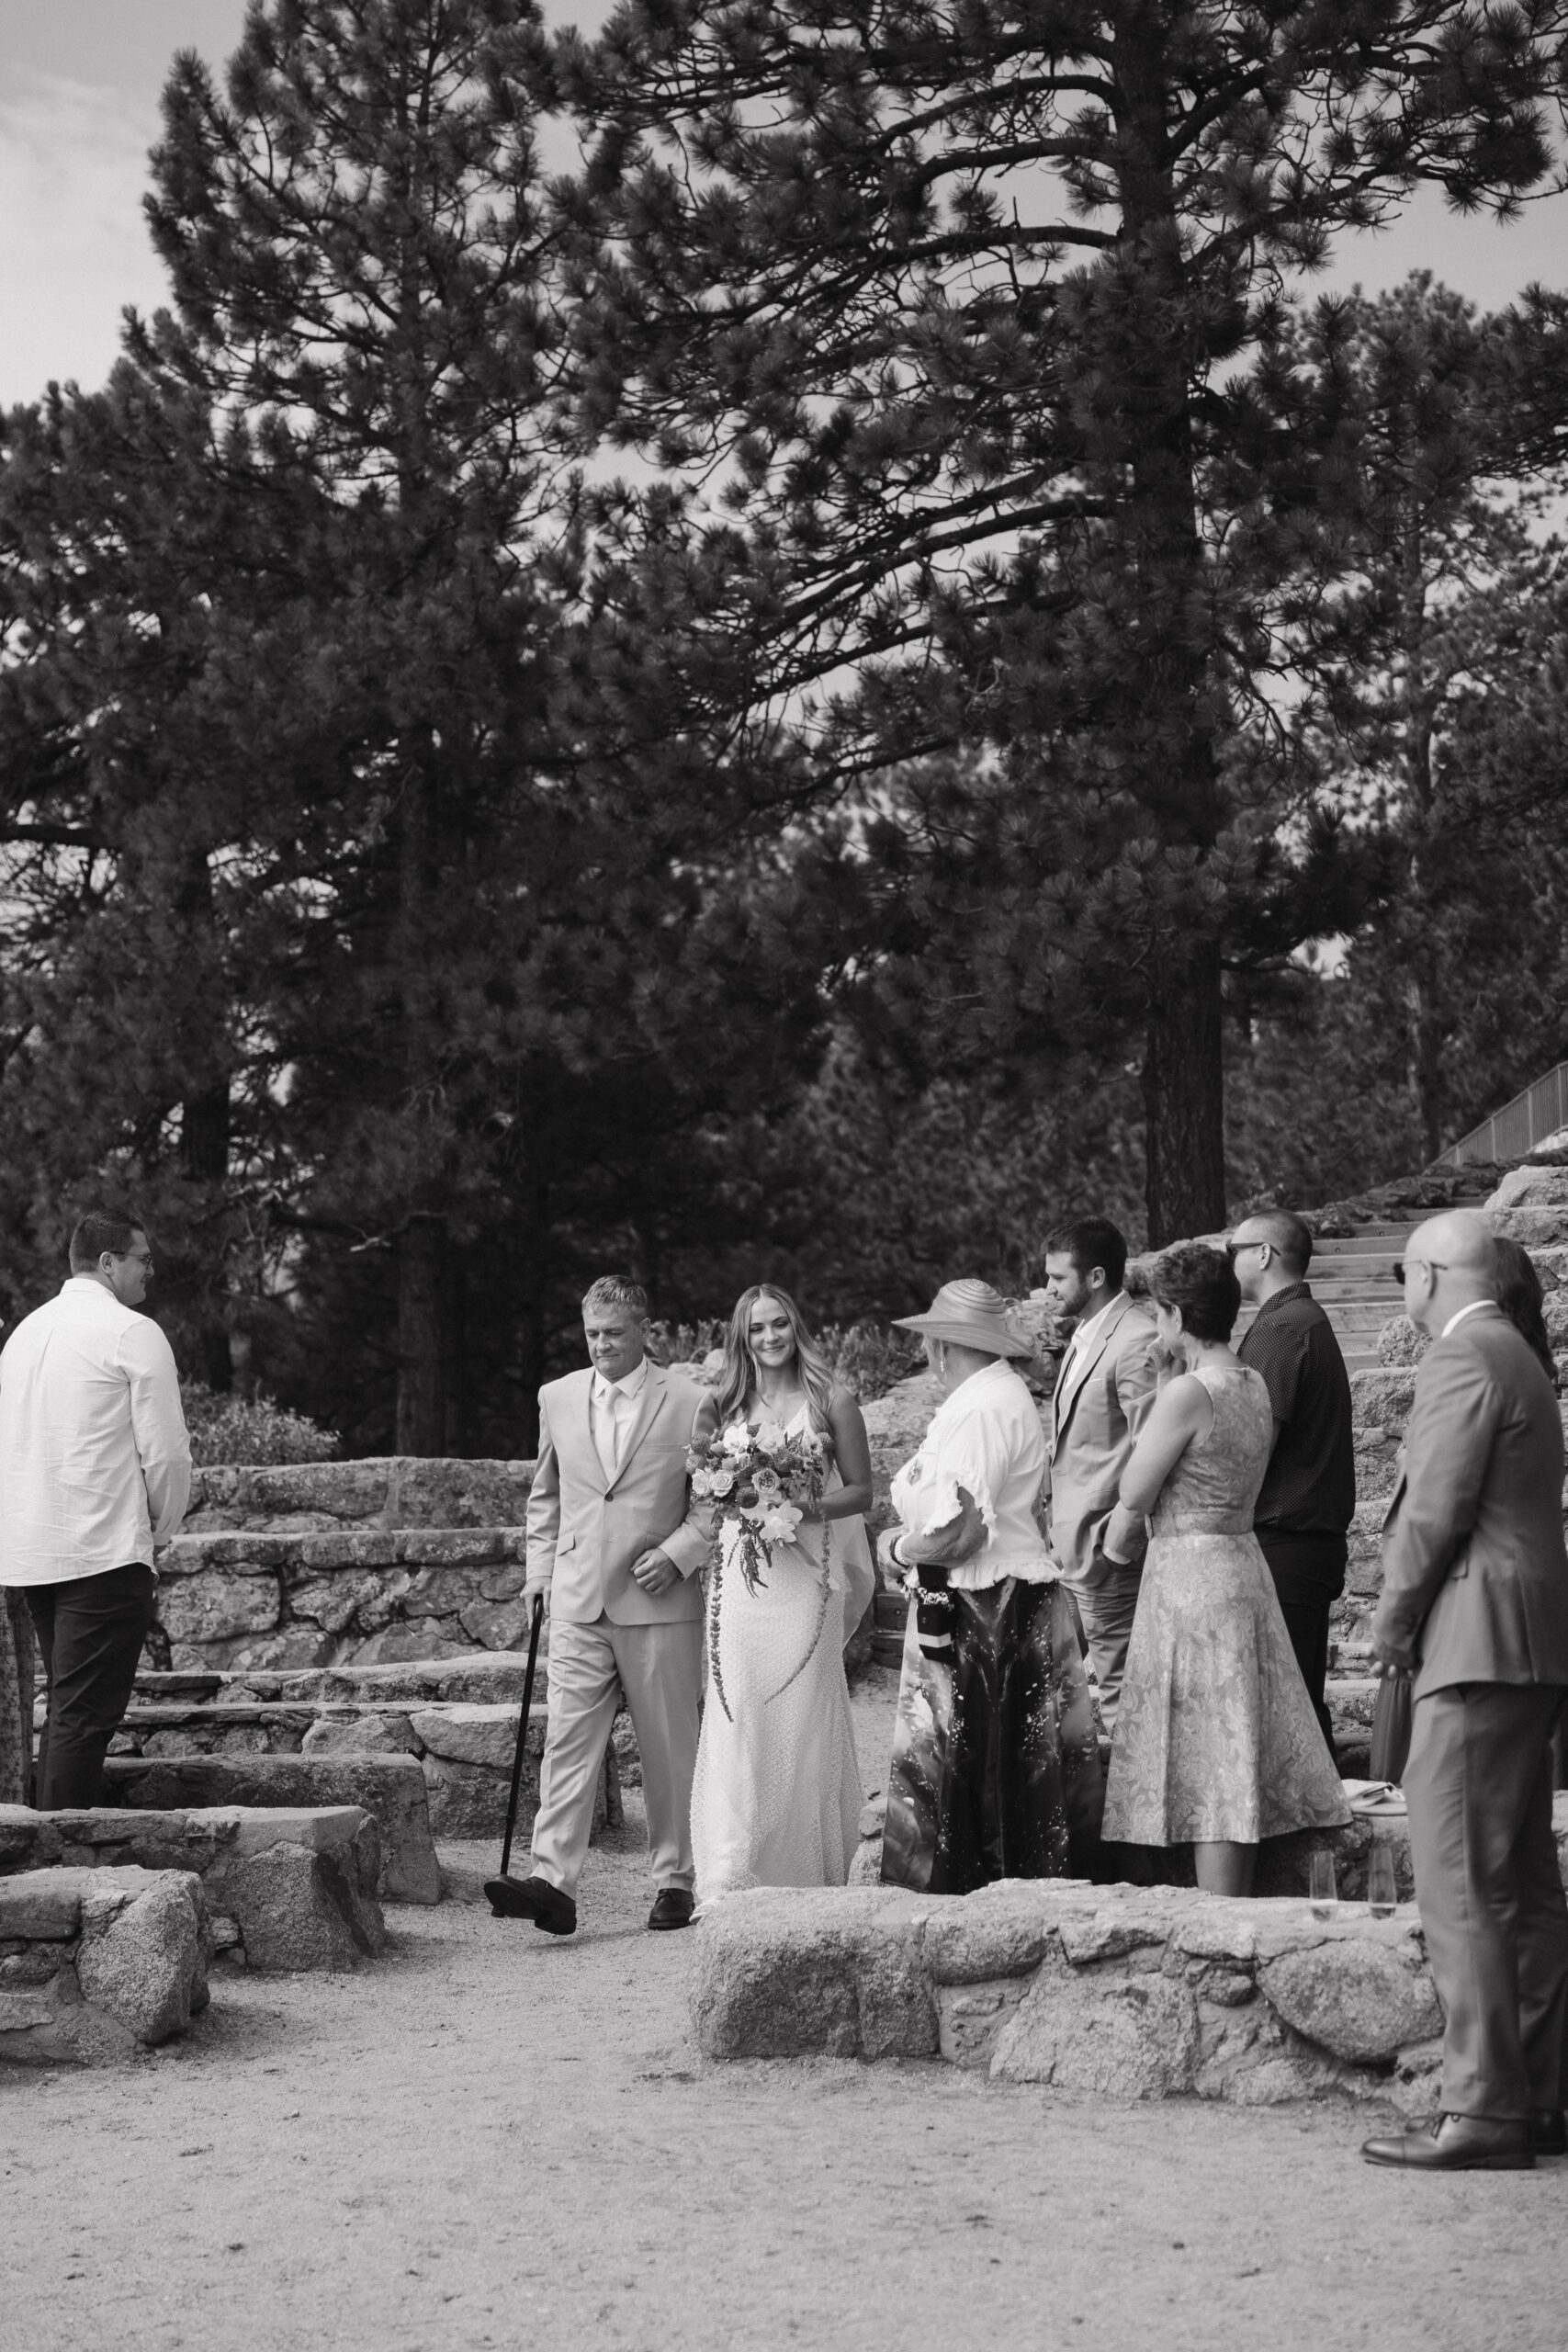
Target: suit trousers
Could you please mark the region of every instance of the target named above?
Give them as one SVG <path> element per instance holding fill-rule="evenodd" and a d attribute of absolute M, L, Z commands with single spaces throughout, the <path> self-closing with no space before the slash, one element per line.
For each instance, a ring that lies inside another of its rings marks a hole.
<path fill-rule="evenodd" d="M 102 1799 L 102 1766 L 112 1736 L 125 1718 L 144 1640 L 153 1618 L 156 1580 L 150 1566 L 135 1563 L 92 1576 L 24 1589 L 47 1683 L 47 1715 L 37 1755 L 34 1801 L 39 1810 L 96 1806 Z"/>
<path fill-rule="evenodd" d="M 574 1898 L 590 1837 L 595 1787 L 621 1693 L 625 1696 L 641 1757 L 651 1868 L 656 1887 L 692 1890 L 695 1874 L 691 1838 L 691 1802 L 698 1741 L 703 1625 L 700 1620 L 621 1625 L 603 1615 L 588 1623 L 550 1620 L 547 1729 L 540 1776 L 540 1800 L 532 1835 L 533 1871 Z"/>
<path fill-rule="evenodd" d="M 1552 1836 L 1551 1733 L 1565 1692 L 1551 1686 L 1473 1683 L 1442 1688 L 1416 1701 L 1411 1750 L 1404 1779 L 1417 1900 L 1435 1980 L 1445 2015 L 1442 2107 L 1447 2112 L 1512 2120 L 1565 2104 L 1565 2025 L 1568 2021 L 1568 1912 Z"/>
<path fill-rule="evenodd" d="M 1143 1569 L 1142 1560 L 1123 1564 L 1105 1562 L 1104 1555 L 1097 1553 L 1096 1563 L 1109 1569 L 1103 1579 L 1089 1586 L 1064 1577 L 1077 1608 L 1083 1630 L 1089 1662 L 1099 1688 L 1100 1715 L 1107 1736 L 1113 1735 Z"/>

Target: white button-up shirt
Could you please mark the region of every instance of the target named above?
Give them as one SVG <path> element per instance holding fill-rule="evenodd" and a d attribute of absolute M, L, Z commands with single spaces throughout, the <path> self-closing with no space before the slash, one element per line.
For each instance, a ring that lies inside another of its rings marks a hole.
<path fill-rule="evenodd" d="M 105 1285 L 91 1276 L 73 1276 L 56 1297 L 22 1319 L 0 1352 L 0 1586 L 40 1586 L 91 1576 L 139 1562 L 152 1566 L 154 1547 L 176 1532 L 190 1497 L 191 1460 L 173 1351 L 156 1321 L 120 1304 Z"/>
<path fill-rule="evenodd" d="M 892 1505 L 913 1533 L 933 1532 L 957 1517 L 959 1487 L 972 1496 L 986 1524 L 986 1542 L 975 1555 L 949 1571 L 949 1584 L 957 1589 L 983 1589 L 1011 1577 L 1029 1582 L 1050 1582 L 1058 1573 L 1032 1513 L 1046 1467 L 1046 1445 L 1038 1410 L 1026 1384 L 1008 1362 L 1001 1360 L 964 1380 L 935 1413 L 918 1453 L 896 1476 L 891 1489 Z"/>
<path fill-rule="evenodd" d="M 592 1386 L 592 1427 L 596 1450 L 607 1482 L 613 1482 L 621 1464 L 648 1374 L 649 1359 L 645 1355 L 631 1372 L 615 1383 L 596 1371 Z"/>

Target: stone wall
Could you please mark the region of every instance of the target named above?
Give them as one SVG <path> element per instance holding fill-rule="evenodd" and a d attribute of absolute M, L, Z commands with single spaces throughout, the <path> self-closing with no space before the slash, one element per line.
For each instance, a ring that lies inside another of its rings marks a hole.
<path fill-rule="evenodd" d="M 525 1642 L 524 1520 L 533 1463 L 388 1458 L 269 1468 L 209 1467 L 196 1474 L 191 1508 L 181 1532 L 160 1555 L 157 1615 L 149 1648 L 155 1665 L 177 1669 L 296 1668 L 421 1660 L 515 1648 Z"/>
<path fill-rule="evenodd" d="M 1305 1902 L 1231 1901 L 1182 1890 L 1012 1880 L 962 1898 L 923 1898 L 900 1890 L 756 1890 L 729 1898 L 708 1916 L 694 1957 L 690 2004 L 702 2051 L 716 2060 L 829 2054 L 874 2059 L 936 2056 L 998 2081 L 1037 2083 L 1099 2100 L 1131 2102 L 1185 2095 L 1244 2105 L 1272 2104 L 1335 2090 L 1419 2107 L 1434 2105 L 1442 2020 L 1414 1908 L 1377 1921 L 1352 1905 L 1319 1919 Z"/>

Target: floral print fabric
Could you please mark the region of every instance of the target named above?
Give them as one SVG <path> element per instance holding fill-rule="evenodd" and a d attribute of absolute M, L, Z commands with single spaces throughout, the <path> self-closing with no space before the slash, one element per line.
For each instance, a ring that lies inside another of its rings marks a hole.
<path fill-rule="evenodd" d="M 1303 1828 L 1343 1826 L 1351 1816 L 1293 1654 L 1264 1556 L 1251 1530 L 1253 1508 L 1273 1445 L 1273 1425 L 1266 1384 L 1248 1367 L 1220 1367 L 1197 1373 L 1211 1396 L 1214 1418 L 1209 1436 L 1193 1441 L 1168 1481 L 1151 1517 L 1151 1535 L 1130 1645 L 1108 1783 L 1103 1835 L 1109 1840 L 1158 1846 L 1213 1839 L 1246 1843 Z"/>

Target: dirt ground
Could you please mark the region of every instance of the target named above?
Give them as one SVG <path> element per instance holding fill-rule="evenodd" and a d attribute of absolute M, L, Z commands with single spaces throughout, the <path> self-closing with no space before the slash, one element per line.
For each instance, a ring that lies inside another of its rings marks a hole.
<path fill-rule="evenodd" d="M 686 1935 L 649 1936 L 639 1800 L 629 1792 L 626 1828 L 590 1856 L 577 1937 L 560 1941 L 491 1917 L 477 1897 L 488 1850 L 446 1849 L 467 1899 L 394 1912 L 389 1958 L 353 1978 L 219 1979 L 213 2007 L 186 2040 L 116 2072 L 0 2073 L 0 2344 L 6 2352 L 234 2352 L 310 2346 L 395 2352 L 488 2346 L 886 2348 L 912 2346 L 1256 2352 L 1258 2346 L 1562 2352 L 1568 2340 L 1568 2163 L 1521 2175 L 1414 2178 L 1364 2167 L 1355 2152 L 1379 2116 L 1343 2103 L 1247 2113 L 1182 2102 L 1132 2112 L 1070 2104 L 1040 2089 L 995 2087 L 934 2062 L 875 2066 L 836 2061 L 708 2065 L 690 2042 L 683 1987 L 700 1926 Z M 861 1706 L 862 1730 L 879 1736 L 883 1709 Z"/>

